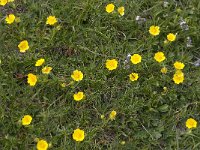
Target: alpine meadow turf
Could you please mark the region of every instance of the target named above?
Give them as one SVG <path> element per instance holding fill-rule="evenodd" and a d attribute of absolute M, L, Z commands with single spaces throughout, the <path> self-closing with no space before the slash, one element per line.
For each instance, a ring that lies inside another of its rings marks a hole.
<path fill-rule="evenodd" d="M 200 35 L 200 0 L 117 0 L 113 1 L 105 0 L 16 0 L 12 2 L 5 0 L 0 0 L 0 114 L 0 150 L 65 150 L 69 149 L 84 150 L 91 150 L 96 149 L 107 150 L 200 150 Z"/>

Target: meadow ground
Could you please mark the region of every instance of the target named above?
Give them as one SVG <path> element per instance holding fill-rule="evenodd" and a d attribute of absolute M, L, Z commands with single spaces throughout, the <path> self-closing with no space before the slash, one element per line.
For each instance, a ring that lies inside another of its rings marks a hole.
<path fill-rule="evenodd" d="M 0 150 L 34 150 L 41 139 L 45 140 L 48 144 L 48 149 L 57 150 L 75 149 L 80 150 L 98 149 L 149 150 L 200 150 L 200 142 L 200 67 L 197 61 L 200 56 L 200 35 L 200 4 L 199 0 L 117 0 L 113 1 L 99 0 L 16 0 L 0 7 L 0 16 L 1 20 L 0 31 L 0 121 Z M 75 82 L 71 76 L 74 70 L 80 70 L 83 74 L 83 79 Z M 127 55 L 139 54 L 143 59 L 137 64 L 133 64 L 134 60 Z M 160 31 L 157 36 L 150 34 L 149 30 L 152 25 L 158 26 Z M 57 23 L 50 25 L 46 24 L 47 16 L 56 16 Z M 8 14 L 15 14 L 15 21 L 9 24 L 4 20 Z M 118 63 L 111 64 L 112 71 L 106 68 L 106 62 L 110 59 L 115 59 Z M 33 119 L 26 126 L 21 119 L 26 115 L 30 115 Z M 79 128 L 84 131 L 84 136 L 80 134 L 73 139 L 74 130 Z M 44 58 L 46 63 L 36 68 L 35 63 L 39 58 Z M 26 51 L 22 52 L 28 46 L 17 47 L 22 40 L 27 40 L 29 47 Z M 49 74 L 43 74 L 41 70 L 46 66 L 53 67 Z M 153 56 L 158 52 L 163 52 L 166 59 L 162 61 L 163 56 L 158 56 L 157 62 Z M 115 4 L 114 12 L 110 7 L 110 13 L 106 12 L 106 6 L 111 3 Z M 173 67 L 176 61 L 183 62 L 177 67 L 186 66 L 178 71 Z M 80 101 L 74 100 L 74 94 L 80 91 L 84 92 L 83 100 L 81 94 L 77 96 Z M 167 38 L 168 33 L 173 33 L 176 39 L 171 42 Z M 37 76 L 37 83 L 33 75 L 27 84 L 27 78 L 29 73 Z M 120 6 L 124 7 L 124 16 L 122 9 L 121 16 L 118 10 Z M 138 78 L 134 73 L 131 82 L 129 74 L 138 72 Z M 181 84 L 176 84 L 173 80 L 174 75 Z M 167 71 L 160 71 L 162 67 L 167 67 Z M 192 122 L 186 123 L 189 118 L 194 118 Z M 45 143 L 43 149 L 40 144 L 40 150 L 45 150 Z M 76 138 L 83 141 L 79 142 L 75 141 Z"/>

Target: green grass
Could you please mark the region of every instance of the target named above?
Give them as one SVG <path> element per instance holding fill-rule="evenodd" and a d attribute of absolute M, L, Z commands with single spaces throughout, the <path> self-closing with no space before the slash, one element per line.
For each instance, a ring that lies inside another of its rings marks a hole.
<path fill-rule="evenodd" d="M 190 132 L 185 126 L 185 121 L 191 117 L 200 122 L 200 67 L 196 67 L 192 64 L 200 55 L 199 51 L 200 31 L 199 21 L 200 11 L 200 5 L 199 0 L 181 0 L 177 1 L 169 0 L 169 7 L 163 7 L 163 0 L 120 0 L 112 1 L 116 5 L 115 13 L 107 14 L 104 7 L 111 1 L 101 0 L 55 0 L 51 1 L 37 0 L 14 0 L 16 1 L 0 8 L 1 12 L 0 39 L 0 83 L 0 150 L 25 150 L 36 149 L 35 138 L 42 138 L 52 144 L 51 150 L 80 149 L 93 149 L 160 150 L 200 150 L 200 127 L 195 128 Z M 173 64 L 176 60 L 184 62 L 185 66 L 183 70 L 186 78 L 182 84 L 176 85 L 172 80 L 174 72 Z M 41 73 L 41 69 L 34 66 L 36 60 L 42 57 L 46 59 L 46 64 L 53 67 L 52 73 L 46 76 Z M 139 53 L 142 57 L 142 62 L 137 65 L 130 64 L 130 68 L 125 68 L 124 61 L 129 54 Z M 84 78 L 81 82 L 72 84 L 62 88 L 61 83 L 69 84 L 72 80 L 70 76 L 75 69 L 81 70 L 84 74 Z M 84 141 L 77 143 L 72 138 L 73 130 L 79 127 L 84 130 L 86 135 Z M 109 72 L 105 67 L 106 59 L 116 58 L 120 63 L 117 69 Z M 6 24 L 3 17 L 12 12 L 21 19 L 21 23 Z M 39 81 L 35 87 L 29 87 L 26 75 L 31 72 L 39 76 Z M 20 53 L 17 46 L 24 39 L 29 41 L 30 49 L 24 54 Z M 23 127 L 20 122 L 21 118 L 28 113 L 33 117 L 32 123 L 27 127 Z M 161 32 L 159 36 L 153 37 L 148 32 L 150 26 L 154 24 L 160 26 Z M 45 25 L 46 19 L 50 15 L 54 15 L 59 19 L 59 23 L 52 27 Z M 177 40 L 165 46 L 163 42 L 169 32 L 177 33 Z M 156 51 L 163 51 L 167 59 L 162 63 L 157 63 L 153 58 Z M 73 94 L 80 90 L 84 91 L 86 99 L 80 102 L 73 101 Z M 182 16 L 189 26 L 189 31 L 184 31 L 180 28 L 179 20 Z M 134 71 L 140 73 L 138 81 L 130 82 L 128 75 Z M 125 6 L 125 15 L 121 18 L 116 11 L 119 6 Z M 108 120 L 109 113 L 113 110 L 117 110 L 117 115 L 114 121 Z M 138 15 L 148 19 L 145 23 L 139 24 L 134 20 Z M 193 47 L 186 47 L 186 40 L 189 35 L 192 40 Z M 161 74 L 160 69 L 165 66 L 169 69 L 166 75 Z M 163 94 L 163 87 L 167 87 L 168 91 Z M 105 115 L 105 120 L 100 118 L 101 114 Z M 119 143 L 123 141 L 127 142 L 123 145 Z M 61 29 L 56 28 L 59 24 Z"/>

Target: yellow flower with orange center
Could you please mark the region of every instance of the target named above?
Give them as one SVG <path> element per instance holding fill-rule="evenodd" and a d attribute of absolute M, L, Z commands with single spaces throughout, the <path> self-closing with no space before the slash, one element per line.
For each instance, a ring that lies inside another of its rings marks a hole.
<path fill-rule="evenodd" d="M 45 66 L 42 70 L 42 73 L 45 74 L 49 74 L 51 72 L 52 68 L 52 67 Z"/>
<path fill-rule="evenodd" d="M 178 61 L 177 60 L 174 64 L 175 69 L 180 70 L 181 70 L 185 67 L 184 63 Z"/>
<path fill-rule="evenodd" d="M 139 76 L 138 73 L 131 73 L 129 76 L 129 77 L 131 81 L 135 81 L 138 80 Z"/>
<path fill-rule="evenodd" d="M 47 142 L 48 141 L 43 140 L 39 140 L 37 143 L 37 150 L 47 150 L 49 146 Z"/>
<path fill-rule="evenodd" d="M 133 64 L 137 64 L 141 62 L 142 58 L 139 54 L 135 54 L 131 56 L 131 61 Z"/>
<path fill-rule="evenodd" d="M 115 70 L 116 69 L 118 65 L 118 61 L 115 59 L 110 59 L 106 60 L 106 68 L 111 71 L 111 70 Z"/>
<path fill-rule="evenodd" d="M 79 129 L 74 130 L 74 132 L 72 136 L 75 141 L 80 142 L 84 140 L 85 136 L 84 134 L 84 130 L 82 130 L 78 128 Z"/>
<path fill-rule="evenodd" d="M 73 80 L 77 81 L 81 81 L 83 78 L 83 73 L 81 71 L 77 70 L 73 71 L 73 72 L 71 76 Z"/>
<path fill-rule="evenodd" d="M 4 6 L 5 5 L 7 4 L 8 0 L 0 0 L 0 5 Z"/>
<path fill-rule="evenodd" d="M 115 120 L 117 114 L 118 113 L 114 110 L 110 112 L 109 117 L 110 120 Z"/>
<path fill-rule="evenodd" d="M 186 127 L 190 129 L 192 128 L 196 128 L 197 126 L 197 121 L 195 119 L 191 118 L 190 118 L 188 119 L 187 119 L 186 123 Z"/>
<path fill-rule="evenodd" d="M 8 17 L 7 15 L 5 20 L 7 24 L 12 24 L 15 20 L 15 15 L 13 14 L 9 14 Z"/>
<path fill-rule="evenodd" d="M 18 46 L 19 49 L 21 53 L 23 53 L 27 51 L 29 49 L 29 45 L 27 40 L 23 40 L 23 42 L 22 40 Z"/>
<path fill-rule="evenodd" d="M 25 115 L 22 119 L 22 125 L 26 126 L 30 124 L 32 121 L 32 117 L 29 115 Z"/>
<path fill-rule="evenodd" d="M 157 52 L 156 54 L 155 52 L 154 58 L 156 61 L 160 63 L 161 62 L 165 60 L 166 58 L 163 52 Z"/>
<path fill-rule="evenodd" d="M 29 83 L 30 86 L 35 86 L 35 85 L 37 81 L 37 76 L 31 73 L 28 74 L 27 83 Z"/>
<path fill-rule="evenodd" d="M 42 59 L 37 60 L 35 64 L 36 67 L 41 66 L 45 61 L 45 59 L 41 58 Z"/>
<path fill-rule="evenodd" d="M 77 92 L 79 93 L 75 93 L 73 96 L 75 101 L 79 101 L 83 99 L 85 95 L 84 94 L 83 92 Z"/>
<path fill-rule="evenodd" d="M 176 40 L 176 35 L 172 33 L 169 33 L 167 36 L 167 40 L 171 42 Z"/>
<path fill-rule="evenodd" d="M 106 8 L 106 12 L 109 13 L 113 12 L 115 7 L 114 4 L 111 3 L 107 5 Z"/>
<path fill-rule="evenodd" d="M 155 36 L 159 35 L 160 31 L 160 27 L 158 26 L 156 26 L 152 25 L 149 29 L 149 33 L 154 36 Z"/>
<path fill-rule="evenodd" d="M 177 70 L 174 75 L 173 77 L 173 81 L 177 84 L 179 84 L 183 82 L 184 80 L 184 73 L 182 71 L 178 70 Z"/>
<path fill-rule="evenodd" d="M 57 23 L 57 20 L 55 16 L 49 16 L 48 18 L 47 16 L 46 24 L 51 25 L 55 25 L 53 24 Z"/>
<path fill-rule="evenodd" d="M 119 7 L 118 9 L 118 13 L 122 16 L 124 15 L 125 8 L 123 7 Z"/>

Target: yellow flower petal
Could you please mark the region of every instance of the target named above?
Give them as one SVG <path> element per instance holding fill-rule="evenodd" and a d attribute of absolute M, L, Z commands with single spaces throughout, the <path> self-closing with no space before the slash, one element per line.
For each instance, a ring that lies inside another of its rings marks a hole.
<path fill-rule="evenodd" d="M 115 7 L 114 4 L 111 3 L 107 5 L 106 8 L 106 12 L 109 13 L 113 12 Z"/>
<path fill-rule="evenodd" d="M 24 125 L 25 126 L 30 124 L 32 120 L 32 117 L 29 115 L 25 115 L 22 119 L 22 125 Z"/>
<path fill-rule="evenodd" d="M 165 60 L 166 58 L 163 52 L 157 52 L 156 54 L 155 52 L 154 58 L 156 61 L 160 63 L 161 62 Z"/>
<path fill-rule="evenodd" d="M 12 24 L 15 20 L 15 15 L 13 14 L 8 14 L 10 15 L 6 16 L 6 20 L 5 18 L 7 24 Z"/>
<path fill-rule="evenodd" d="M 43 140 L 39 140 L 37 143 L 37 150 L 47 150 L 49 146 L 47 142 L 48 141 Z"/>
<path fill-rule="evenodd" d="M 118 64 L 117 60 L 115 59 L 110 59 L 106 60 L 106 68 L 111 71 L 111 70 L 115 70 L 117 68 Z"/>
<path fill-rule="evenodd" d="M 53 24 L 57 23 L 57 20 L 55 16 L 49 16 L 48 18 L 47 16 L 46 24 L 51 25 L 55 25 Z"/>
<path fill-rule="evenodd" d="M 158 26 L 154 26 L 154 25 L 149 28 L 149 33 L 154 36 L 155 36 L 159 35 L 160 31 L 160 27 Z"/>
<path fill-rule="evenodd" d="M 73 71 L 73 72 L 71 76 L 74 81 L 81 81 L 83 78 L 83 73 L 81 71 L 77 70 Z"/>
<path fill-rule="evenodd" d="M 78 128 L 79 129 L 74 130 L 74 132 L 72 136 L 74 140 L 78 142 L 83 141 L 85 137 L 84 132 L 84 131 Z"/>

